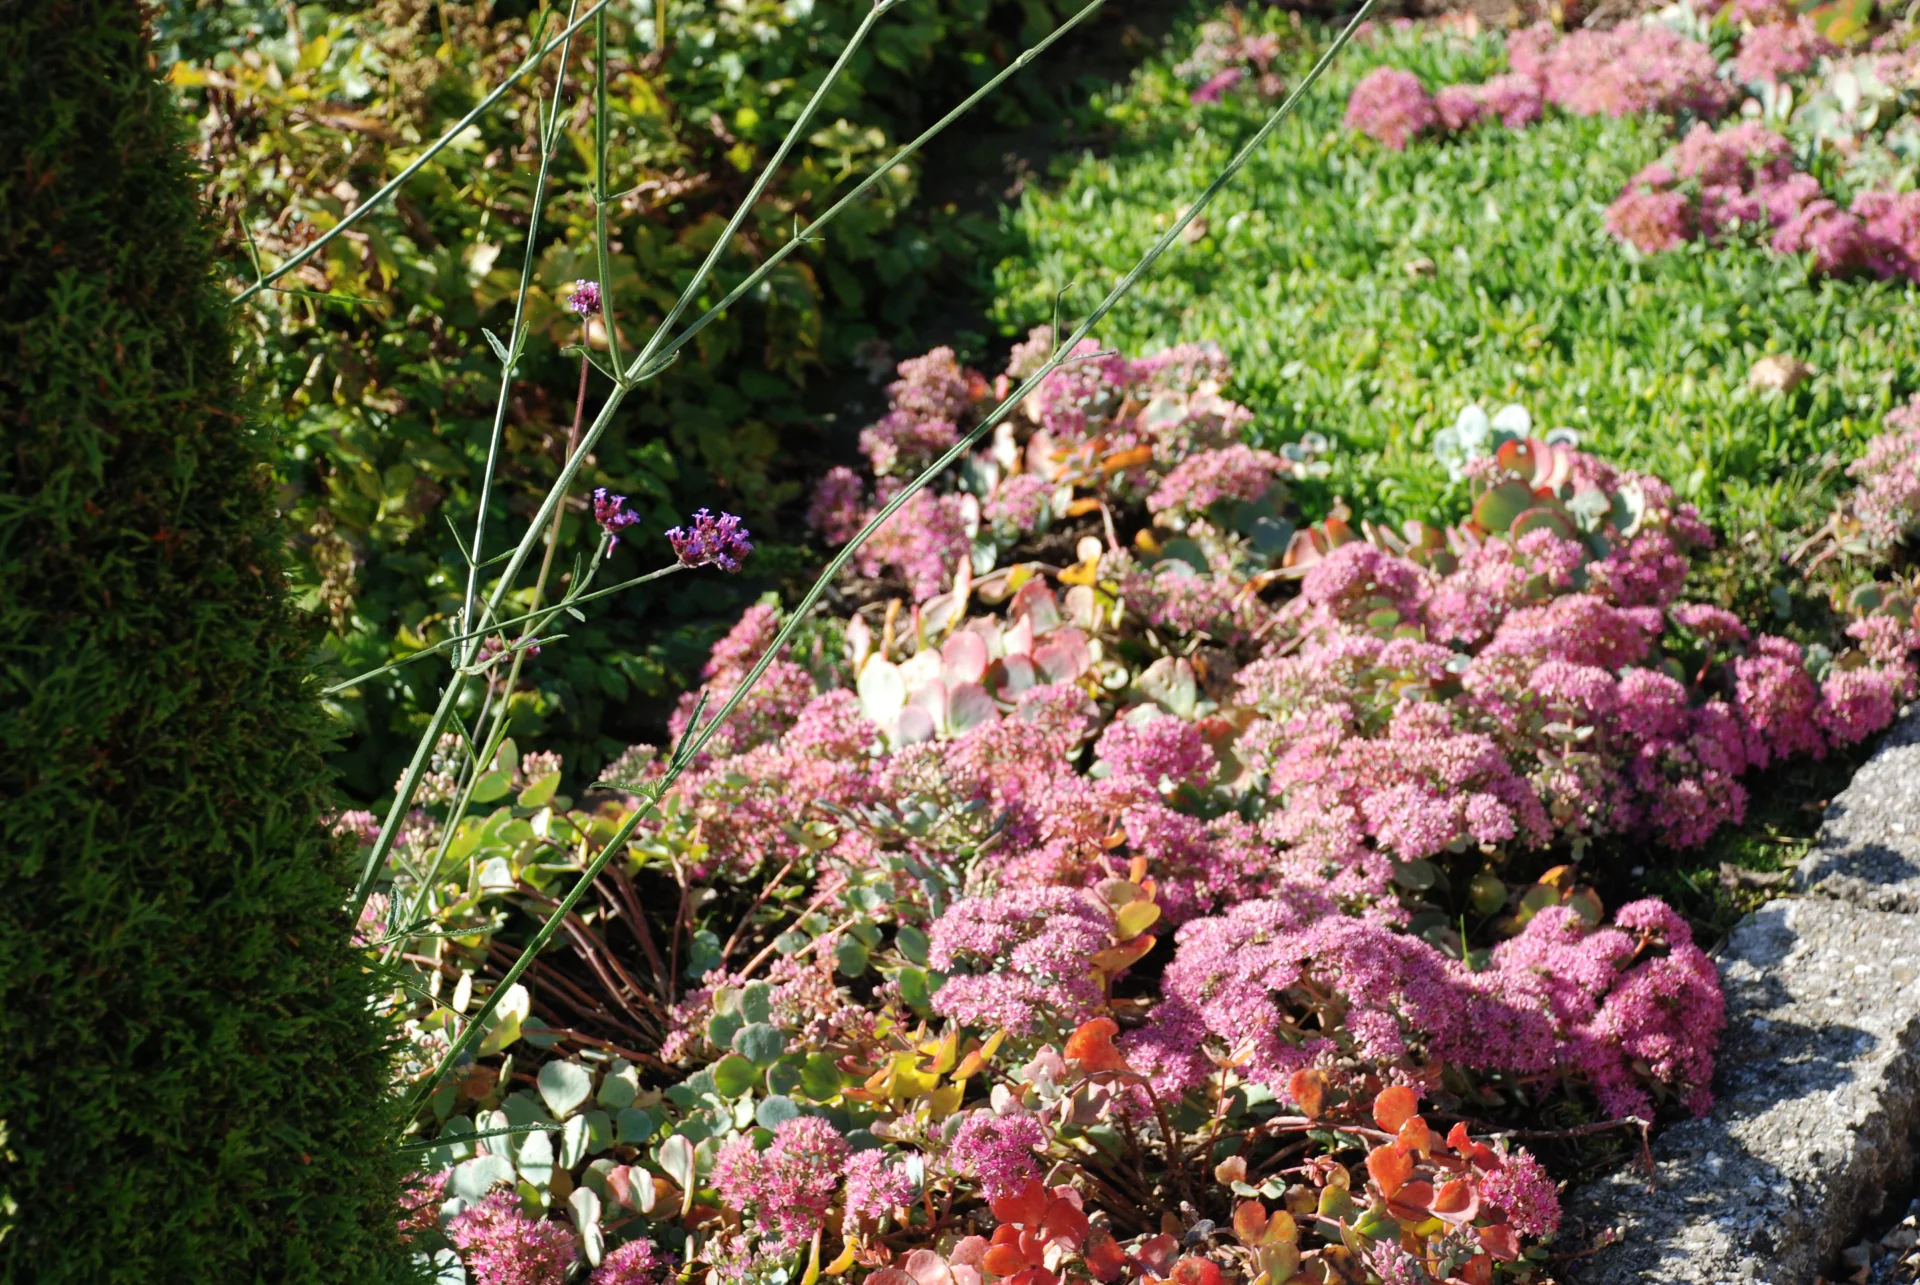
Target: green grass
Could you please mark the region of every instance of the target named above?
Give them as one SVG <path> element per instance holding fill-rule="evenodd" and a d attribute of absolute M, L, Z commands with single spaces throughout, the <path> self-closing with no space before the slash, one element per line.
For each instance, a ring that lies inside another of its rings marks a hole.
<path fill-rule="evenodd" d="M 1591 449 L 1668 478 L 1728 535 L 1795 527 L 1826 510 L 1844 475 L 1833 465 L 1858 453 L 1885 410 L 1920 382 L 1920 312 L 1906 284 L 1809 279 L 1802 263 L 1745 243 L 1641 258 L 1605 233 L 1602 214 L 1628 178 L 1672 141 L 1665 119 L 1583 120 L 1555 112 L 1523 132 L 1494 127 L 1393 152 L 1340 127 L 1350 87 L 1382 62 L 1415 70 L 1431 88 L 1505 70 L 1499 39 L 1397 39 L 1352 48 L 1209 213 L 1206 234 L 1168 259 L 1103 326 L 1102 340 L 1130 353 L 1181 340 L 1216 340 L 1235 362 L 1232 395 L 1256 411 L 1254 437 L 1271 445 L 1316 429 L 1337 444 L 1330 490 L 1309 504 L 1341 494 L 1367 515 L 1422 518 L 1455 511 L 1463 499 L 1431 458 L 1431 436 L 1469 402 L 1526 404 L 1539 427 L 1572 426 Z M 1178 34 L 1167 56 L 1149 63 L 1125 91 L 1093 102 L 1079 124 L 1104 149 L 1066 157 L 1006 218 L 1011 248 L 995 272 L 997 318 L 1011 334 L 1050 319 L 1063 286 L 1062 320 L 1090 305 L 1271 109 L 1247 92 L 1216 106 L 1194 107 L 1168 68 L 1192 43 Z M 1749 365 L 1767 353 L 1792 353 L 1821 372 L 1789 396 L 1747 391 Z M 1295 76 L 1326 33 L 1296 43 Z M 1284 15 L 1268 10 L 1253 17 L 1285 32 Z"/>

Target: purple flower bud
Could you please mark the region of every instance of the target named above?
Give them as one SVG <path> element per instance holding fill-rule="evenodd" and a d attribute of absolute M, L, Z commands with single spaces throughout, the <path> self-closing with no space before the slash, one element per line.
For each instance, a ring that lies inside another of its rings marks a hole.
<path fill-rule="evenodd" d="M 583 318 L 598 315 L 601 311 L 602 304 L 601 291 L 597 282 L 586 280 L 577 280 L 568 301 L 567 307 Z"/>
<path fill-rule="evenodd" d="M 609 548 L 618 543 L 618 532 L 640 520 L 639 515 L 625 508 L 626 496 L 609 494 L 606 488 L 596 488 L 593 494 L 593 510 L 595 520 L 609 536 Z"/>
<path fill-rule="evenodd" d="M 666 533 L 680 563 L 687 568 L 713 564 L 730 573 L 740 571 L 741 561 L 754 549 L 739 516 L 723 513 L 717 517 L 704 507 L 693 514 L 691 530 L 677 526 Z"/>

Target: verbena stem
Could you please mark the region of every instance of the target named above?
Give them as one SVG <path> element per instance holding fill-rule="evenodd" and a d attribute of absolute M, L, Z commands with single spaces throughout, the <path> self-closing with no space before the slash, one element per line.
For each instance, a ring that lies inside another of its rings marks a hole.
<path fill-rule="evenodd" d="M 523 265 L 502 374 L 479 499 L 461 617 L 461 631 L 471 627 L 491 491 L 513 376 L 524 340 L 523 317 L 534 265 L 546 186 L 560 117 L 559 107 L 570 45 L 562 47 L 551 113 L 542 121 L 536 99 L 536 120 L 541 156 L 529 217 Z M 573 0 L 570 19 L 578 8 L 578 0 Z M 471 651 L 463 659 L 463 663 L 471 661 Z"/>
<path fill-rule="evenodd" d="M 1045 380 L 1179 238 L 1181 234 L 1290 115 L 1379 1 L 1367 0 L 1297 86 L 1205 188 L 1064 342 L 1059 342 L 1046 362 L 979 424 L 932 463 L 888 503 L 830 561 L 786 619 L 783 626 L 711 720 L 688 731 L 662 776 L 644 793 L 643 800 L 596 855 L 463 1028 L 431 1075 L 422 1080 L 409 1104 L 409 1115 L 417 1112 L 449 1069 L 457 1064 L 481 1037 L 486 1021 L 617 853 L 621 852 L 641 822 L 656 812 L 659 802 L 720 727 L 741 704 L 860 546 L 912 497 L 992 431 Z"/>

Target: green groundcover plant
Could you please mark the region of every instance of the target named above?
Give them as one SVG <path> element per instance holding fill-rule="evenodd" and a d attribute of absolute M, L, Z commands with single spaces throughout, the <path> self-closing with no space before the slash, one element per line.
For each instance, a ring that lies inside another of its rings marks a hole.
<path fill-rule="evenodd" d="M 481 473 L 494 467 L 491 523 L 525 515 L 560 470 L 580 388 L 565 294 L 573 279 L 596 275 L 596 211 L 606 213 L 607 284 L 626 343 L 658 321 L 709 250 L 728 214 L 854 29 L 864 7 L 841 0 L 795 3 L 669 5 L 664 52 L 652 8 L 623 4 L 610 11 L 608 84 L 594 111 L 574 92 L 592 80 L 583 45 L 564 68 L 551 57 L 413 176 L 400 192 L 248 309 L 245 360 L 256 397 L 285 425 L 278 464 L 304 605 L 329 619 L 329 658 L 343 677 L 443 637 L 464 585 L 462 538 L 479 505 Z M 520 61 L 563 8 L 392 0 L 227 10 L 173 0 L 162 24 L 179 59 L 170 75 L 198 116 L 225 261 L 238 280 L 308 243 L 405 166 Z M 901 166 L 836 223 L 832 243 L 806 246 L 702 332 L 695 345 L 633 398 L 596 446 L 589 473 L 647 513 L 648 523 L 612 556 L 623 567 L 663 553 L 658 532 L 701 503 L 727 504 L 762 531 L 766 574 L 795 562 L 771 546 L 774 515 L 800 492 L 793 464 L 810 429 L 807 390 L 892 339 L 973 252 L 966 219 L 915 205 L 916 173 Z M 875 166 L 909 128 L 987 78 L 1056 20 L 1044 1 L 908 0 L 859 50 L 712 279 L 709 304 Z M 674 628 L 738 611 L 743 600 L 717 585 L 661 596 L 642 590 L 599 608 L 573 651 L 526 658 L 514 729 L 592 758 L 622 745 L 606 723 L 690 676 L 705 642 L 679 646 Z M 424 719 L 421 693 L 403 677 L 360 685 L 331 699 L 348 743 L 340 761 L 350 788 L 371 798 L 389 781 Z M 549 161 L 555 190 L 531 267 L 520 370 L 497 459 L 489 456 L 497 370 L 482 332 L 506 333 L 527 258 L 532 195 L 540 165 L 534 119 L 558 92 L 570 105 Z M 601 181 L 614 199 L 598 207 L 587 195 Z M 1019 115 L 1018 98 L 998 95 L 993 106 Z"/>
<path fill-rule="evenodd" d="M 1333 72 L 1332 91 L 1308 103 L 1212 213 L 1194 243 L 1105 336 L 1126 350 L 1182 341 L 1216 341 L 1238 371 L 1238 397 L 1256 414 L 1256 444 L 1272 446 L 1315 431 L 1338 445 L 1327 487 L 1307 499 L 1318 510 L 1342 496 L 1361 517 L 1422 519 L 1463 504 L 1465 481 L 1432 465 L 1430 446 L 1465 405 L 1524 404 L 1542 427 L 1567 426 L 1589 448 L 1664 476 L 1715 525 L 1738 536 L 1721 557 L 1752 602 L 1764 604 L 1775 562 L 1796 529 L 1820 519 L 1844 482 L 1840 469 L 1919 380 L 1911 289 L 1905 281 L 1825 274 L 1811 255 L 1765 253 L 1747 235 L 1688 241 L 1669 252 L 1641 255 L 1608 232 L 1607 207 L 1699 119 L 1682 97 L 1663 105 L 1649 87 L 1622 112 L 1569 94 L 1543 105 L 1498 37 L 1455 25 L 1380 28 Z M 1051 319 L 1058 291 L 1096 287 L 1152 237 L 1165 200 L 1244 138 L 1273 87 L 1293 78 L 1306 32 L 1277 10 L 1247 9 L 1175 43 L 1182 56 L 1152 60 L 1128 87 L 1096 102 L 1084 125 L 1109 140 L 1103 154 L 1070 158 L 1055 184 L 1030 186 L 1008 224 L 1016 244 L 997 271 L 1000 315 L 1012 334 Z M 1841 83 L 1851 115 L 1818 86 L 1765 98 L 1801 123 L 1785 129 L 1819 172 L 1832 175 L 1838 143 L 1814 147 L 1813 131 L 1860 134 L 1858 182 L 1882 184 L 1892 90 L 1854 78 Z M 1744 18 L 1697 18 L 1709 102 L 1732 113 L 1761 90 L 1731 69 Z M 1377 142 L 1346 122 L 1357 87 L 1383 70 L 1412 77 L 1421 100 L 1382 104 Z M 1445 127 L 1434 97 L 1452 88 L 1447 105 L 1460 129 Z M 1771 360 L 1791 377 L 1766 379 L 1754 367 Z M 1609 50 L 1581 55 L 1599 72 Z"/>
<path fill-rule="evenodd" d="M 400 1182 L 387 1095 L 392 1029 L 373 1007 L 374 978 L 347 938 L 348 854 L 314 825 L 331 791 L 323 715 L 309 661 L 313 634 L 289 597 L 269 442 L 241 392 L 225 296 L 195 199 L 185 124 L 153 71 L 135 3 L 7 5 L 0 20 L 0 437 L 0 865 L 6 884 L 0 934 L 0 1280 L 43 1283 L 389 1280 L 400 1265 L 390 1212 Z"/>

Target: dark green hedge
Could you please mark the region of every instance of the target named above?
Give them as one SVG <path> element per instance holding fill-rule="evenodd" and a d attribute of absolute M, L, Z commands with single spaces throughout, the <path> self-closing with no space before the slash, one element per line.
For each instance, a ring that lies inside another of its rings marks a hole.
<path fill-rule="evenodd" d="M 399 1175 L 384 1096 L 391 1038 L 369 1008 L 371 982 L 349 942 L 342 857 L 316 822 L 327 789 L 322 720 L 303 655 L 312 640 L 289 604 L 267 442 L 243 412 L 227 320 L 171 94 L 154 80 L 136 0 L 8 0 L 0 5 L 0 1123 L 0 1281 L 36 1282 L 383 1281 L 397 1262 L 392 1206 Z"/>

